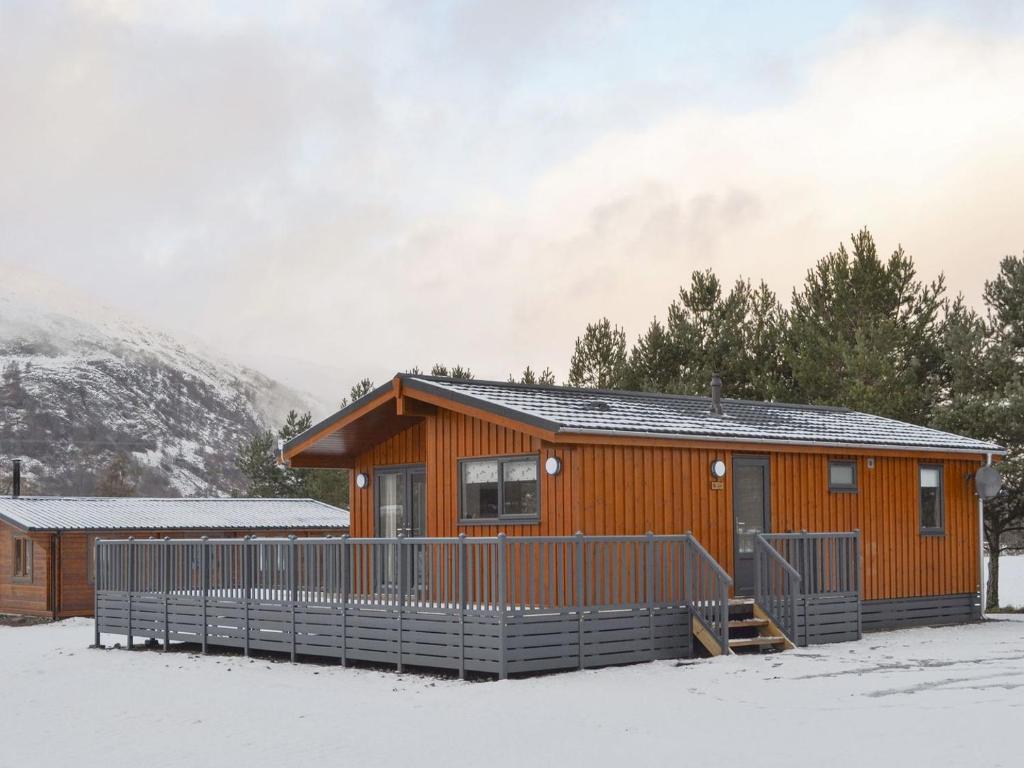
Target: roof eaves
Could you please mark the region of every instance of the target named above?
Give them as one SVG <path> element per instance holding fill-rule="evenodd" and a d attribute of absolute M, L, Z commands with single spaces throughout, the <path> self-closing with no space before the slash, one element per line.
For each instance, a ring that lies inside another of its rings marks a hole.
<path fill-rule="evenodd" d="M 362 408 L 368 403 L 379 398 L 393 390 L 393 382 L 391 380 L 380 386 L 299 434 L 285 442 L 278 454 L 279 458 L 287 458 L 295 447 L 306 443 L 313 438 L 328 430 Z"/>
<path fill-rule="evenodd" d="M 584 435 L 617 437 L 630 437 L 647 439 L 686 440 L 734 443 L 749 443 L 769 445 L 820 446 L 824 447 L 870 449 L 901 451 L 919 451 L 933 453 L 951 453 L 977 455 L 991 454 L 1002 456 L 1007 455 L 1007 450 L 996 444 L 980 443 L 972 447 L 929 446 L 910 443 L 892 443 L 861 441 L 835 441 L 791 438 L 751 437 L 739 435 L 726 435 L 692 432 L 686 433 L 599 429 L 575 427 L 558 430 L 559 435 Z"/>
<path fill-rule="evenodd" d="M 425 378 L 409 374 L 398 374 L 402 379 L 404 388 L 425 392 L 459 404 L 479 409 L 547 432 L 558 433 L 562 427 L 561 423 L 526 413 L 520 410 L 499 404 L 487 399 L 471 395 L 442 386 L 435 385 L 432 381 L 449 381 L 457 384 L 459 380 L 443 379 L 436 377 Z M 480 383 L 469 379 L 466 384 Z"/>

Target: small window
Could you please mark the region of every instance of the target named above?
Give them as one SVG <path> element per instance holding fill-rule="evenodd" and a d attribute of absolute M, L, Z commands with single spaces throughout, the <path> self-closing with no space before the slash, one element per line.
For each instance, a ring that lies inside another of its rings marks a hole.
<path fill-rule="evenodd" d="M 919 497 L 920 507 L 920 529 L 923 534 L 944 534 L 943 474 L 943 467 L 939 465 L 921 465 L 919 469 L 920 487 Z"/>
<path fill-rule="evenodd" d="M 856 492 L 857 488 L 856 465 L 855 461 L 843 460 L 845 461 L 829 461 L 829 488 L 830 492 Z"/>
<path fill-rule="evenodd" d="M 33 550 L 32 541 L 27 538 L 19 537 L 14 539 L 13 566 L 13 580 L 21 582 L 31 582 L 32 578 L 32 560 Z"/>
<path fill-rule="evenodd" d="M 517 457 L 511 457 L 464 460 L 460 461 L 461 505 L 460 519 L 464 522 L 531 521 L 539 520 L 539 481 L 538 456 Z"/>

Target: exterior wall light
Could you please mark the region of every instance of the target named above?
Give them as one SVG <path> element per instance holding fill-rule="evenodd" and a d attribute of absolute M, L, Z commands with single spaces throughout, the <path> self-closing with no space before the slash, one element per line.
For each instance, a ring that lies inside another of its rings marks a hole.
<path fill-rule="evenodd" d="M 562 466 L 561 460 L 556 457 L 552 456 L 547 458 L 544 465 L 545 471 L 549 476 L 556 476 L 561 472 Z"/>
<path fill-rule="evenodd" d="M 359 489 L 364 489 L 368 486 L 369 482 L 369 478 L 367 474 L 363 472 L 361 472 L 356 475 L 355 480 L 356 484 Z"/>
<path fill-rule="evenodd" d="M 711 462 L 710 471 L 713 478 L 718 479 L 724 478 L 726 474 L 727 468 L 725 461 L 721 459 L 716 459 Z"/>

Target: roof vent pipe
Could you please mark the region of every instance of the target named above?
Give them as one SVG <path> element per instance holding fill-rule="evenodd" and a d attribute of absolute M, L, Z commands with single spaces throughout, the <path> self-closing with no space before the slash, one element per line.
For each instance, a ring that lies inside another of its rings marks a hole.
<path fill-rule="evenodd" d="M 711 402 L 710 413 L 713 415 L 722 415 L 723 411 L 721 402 L 722 388 L 722 379 L 718 373 L 713 373 L 710 386 L 711 396 Z"/>
<path fill-rule="evenodd" d="M 21 491 L 21 459 L 13 459 L 12 484 L 12 498 L 19 498 Z"/>

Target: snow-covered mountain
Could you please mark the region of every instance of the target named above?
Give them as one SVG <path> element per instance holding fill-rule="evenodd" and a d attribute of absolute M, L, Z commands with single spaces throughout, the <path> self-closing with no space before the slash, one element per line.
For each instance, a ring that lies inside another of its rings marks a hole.
<path fill-rule="evenodd" d="M 0 463 L 0 480 L 9 475 L 9 458 L 23 456 L 26 493 L 91 495 L 117 455 L 130 457 L 129 466 L 137 478 L 140 495 L 224 494 L 242 486 L 234 461 L 238 445 L 259 428 L 279 426 L 290 407 L 322 416 L 323 406 L 308 395 L 294 391 L 253 370 L 229 362 L 191 341 L 187 343 L 145 326 L 45 278 L 0 264 Z"/>

